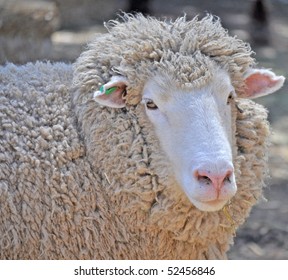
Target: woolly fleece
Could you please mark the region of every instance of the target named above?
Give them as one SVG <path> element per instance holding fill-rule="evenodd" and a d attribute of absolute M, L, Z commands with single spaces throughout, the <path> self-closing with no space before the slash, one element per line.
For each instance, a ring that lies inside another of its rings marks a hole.
<path fill-rule="evenodd" d="M 229 70 L 236 90 L 241 91 L 242 75 L 253 61 L 249 48 L 240 41 L 227 35 L 218 22 L 209 17 L 199 21 L 195 18 L 191 23 L 181 18 L 174 23 L 157 21 L 139 16 L 120 24 L 114 22 L 109 34 L 97 38 L 81 56 L 74 66 L 74 74 L 70 65 L 60 64 L 40 63 L 17 66 L 10 64 L 0 68 L 0 116 L 1 120 L 0 145 L 0 259 L 213 259 L 226 258 L 226 253 L 232 243 L 236 228 L 244 222 L 252 207 L 261 196 L 267 169 L 267 137 L 269 133 L 266 109 L 252 101 L 241 99 L 235 101 L 233 112 L 235 134 L 234 161 L 238 191 L 227 207 L 217 212 L 201 212 L 190 203 L 173 178 L 173 174 L 141 104 L 138 104 L 145 79 L 154 73 L 168 69 L 162 65 L 169 65 L 168 74 L 172 75 L 176 71 L 175 82 L 184 87 L 202 86 L 212 73 L 206 73 L 206 67 L 211 70 L 215 65 Z M 93 91 L 102 83 L 107 82 L 116 71 L 128 78 L 129 84 L 126 108 L 120 109 L 103 108 L 92 100 Z M 190 58 L 187 50 L 180 52 L 188 46 L 188 32 L 198 34 L 194 45 L 196 54 Z M 213 55 L 199 48 L 202 41 L 216 42 L 213 35 L 222 43 L 216 47 L 207 43 L 217 53 Z M 157 58 L 157 52 L 164 53 L 164 47 L 171 50 L 171 56 L 178 59 Z M 190 63 L 189 70 L 193 66 L 195 77 L 188 77 L 182 60 Z M 168 35 L 173 37 L 176 46 L 164 38 Z"/>

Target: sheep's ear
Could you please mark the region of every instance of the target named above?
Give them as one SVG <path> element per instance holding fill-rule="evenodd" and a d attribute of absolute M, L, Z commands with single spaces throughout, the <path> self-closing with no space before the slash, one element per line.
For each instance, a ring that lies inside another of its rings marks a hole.
<path fill-rule="evenodd" d="M 272 93 L 276 91 L 282 87 L 284 83 L 285 79 L 283 76 L 279 76 L 275 75 L 272 71 L 264 69 L 251 69 L 246 73 L 245 77 L 245 81 L 246 87 L 245 92 L 240 95 L 240 97 L 253 99 L 258 97 L 267 95 Z"/>
<path fill-rule="evenodd" d="M 113 76 L 109 82 L 101 86 L 99 90 L 94 93 L 94 100 L 100 104 L 114 108 L 120 108 L 125 107 L 125 99 L 126 93 L 127 81 L 124 77 L 120 76 Z"/>

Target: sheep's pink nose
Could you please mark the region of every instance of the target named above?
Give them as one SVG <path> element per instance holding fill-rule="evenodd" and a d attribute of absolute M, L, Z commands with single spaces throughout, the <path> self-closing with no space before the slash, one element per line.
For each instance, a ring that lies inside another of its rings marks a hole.
<path fill-rule="evenodd" d="M 233 169 L 230 169 L 230 168 L 223 171 L 214 172 L 205 170 L 198 170 L 195 172 L 195 176 L 197 180 L 207 184 L 208 185 L 212 184 L 215 189 L 219 191 L 223 186 L 225 182 L 231 183 L 231 177 L 233 173 Z"/>

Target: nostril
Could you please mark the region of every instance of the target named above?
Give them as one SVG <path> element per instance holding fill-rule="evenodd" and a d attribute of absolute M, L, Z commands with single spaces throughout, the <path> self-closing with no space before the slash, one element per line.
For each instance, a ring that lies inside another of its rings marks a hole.
<path fill-rule="evenodd" d="M 204 184 L 208 185 L 212 184 L 212 182 L 210 178 L 206 176 L 203 176 L 199 175 L 197 179 L 198 179 L 198 181 L 203 183 Z"/>
<path fill-rule="evenodd" d="M 224 178 L 223 182 L 225 182 L 225 181 L 229 183 L 231 183 L 231 177 L 233 173 L 233 172 L 229 170 L 226 174 L 226 176 Z"/>
<path fill-rule="evenodd" d="M 209 177 L 208 174 L 205 173 L 200 171 L 201 172 L 197 171 L 194 174 L 194 175 L 197 180 L 205 183 L 208 184 L 212 183 L 212 181 Z"/>

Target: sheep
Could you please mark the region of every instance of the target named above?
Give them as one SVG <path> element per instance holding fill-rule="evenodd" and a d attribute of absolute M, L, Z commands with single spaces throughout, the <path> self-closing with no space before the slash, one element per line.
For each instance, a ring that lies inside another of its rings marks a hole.
<path fill-rule="evenodd" d="M 230 35 L 221 26 L 220 20 L 209 15 L 201 19 L 186 20 L 185 16 L 173 22 L 161 21 L 140 15 L 133 16 L 124 15 L 124 22 L 112 21 L 107 26 L 109 33 L 97 36 L 72 66 L 62 63 L 37 62 L 19 66 L 8 64 L 0 69 L 1 93 L 0 112 L 1 120 L 0 143 L 0 259 L 225 259 L 239 225 L 243 224 L 253 206 L 261 197 L 267 170 L 267 156 L 269 129 L 266 109 L 248 99 L 274 92 L 282 86 L 285 78 L 265 69 L 256 69 L 250 46 Z"/>

